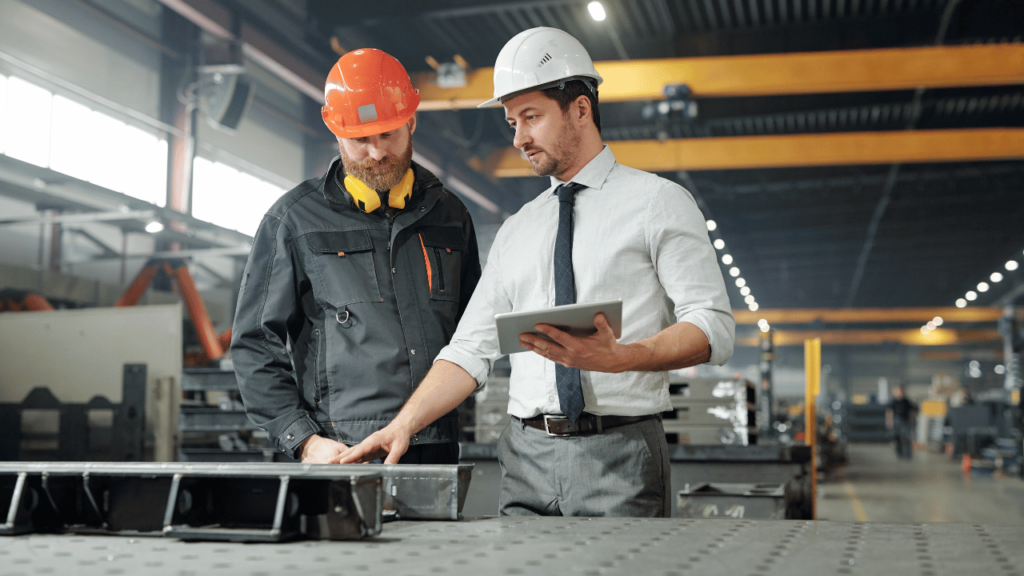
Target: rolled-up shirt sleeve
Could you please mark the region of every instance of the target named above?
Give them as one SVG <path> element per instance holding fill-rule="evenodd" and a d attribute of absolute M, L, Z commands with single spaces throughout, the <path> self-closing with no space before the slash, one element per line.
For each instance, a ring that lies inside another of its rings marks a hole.
<path fill-rule="evenodd" d="M 732 314 L 725 284 L 714 249 L 709 239 L 704 218 L 689 192 L 674 183 L 667 182 L 653 198 L 648 209 L 647 227 L 648 243 L 660 282 L 673 303 L 677 322 L 688 322 L 700 328 L 707 337 L 711 350 L 709 364 L 724 365 L 733 355 L 735 335 L 735 320 Z"/>
<path fill-rule="evenodd" d="M 500 357 L 497 332 L 493 315 L 512 311 L 512 303 L 506 291 L 501 278 L 500 247 L 506 235 L 504 226 L 499 232 L 493 244 L 481 277 L 453 336 L 448 346 L 444 347 L 435 359 L 449 361 L 461 367 L 477 381 L 477 391 L 481 389 L 486 382 L 494 361 Z"/>

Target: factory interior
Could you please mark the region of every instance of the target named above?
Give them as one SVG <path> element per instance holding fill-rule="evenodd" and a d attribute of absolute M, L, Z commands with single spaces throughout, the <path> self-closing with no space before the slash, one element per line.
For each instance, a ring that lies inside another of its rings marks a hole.
<path fill-rule="evenodd" d="M 884 574 L 1024 574 L 1024 412 L 1020 405 L 1024 341 L 1024 1 L 1009 0 L 0 0 L 0 432 L 0 576 L 47 574 L 548 574 Z M 401 62 L 419 96 L 411 161 L 434 175 L 469 210 L 483 267 L 504 223 L 550 186 L 516 146 L 502 107 L 477 108 L 495 92 L 495 60 L 518 33 L 541 26 L 565 31 L 584 46 L 600 75 L 600 134 L 619 164 L 657 175 L 687 189 L 703 217 L 735 321 L 734 353 L 724 365 L 704 364 L 667 372 L 671 409 L 661 414 L 671 467 L 671 518 L 499 516 L 499 439 L 510 424 L 510 357 L 496 360 L 484 386 L 458 406 L 459 465 L 301 464 L 247 415 L 232 359 L 232 330 L 249 256 L 267 210 L 304 180 L 322 179 L 339 154 L 339 140 L 325 124 L 325 80 L 337 59 L 357 49 L 380 49 Z"/>

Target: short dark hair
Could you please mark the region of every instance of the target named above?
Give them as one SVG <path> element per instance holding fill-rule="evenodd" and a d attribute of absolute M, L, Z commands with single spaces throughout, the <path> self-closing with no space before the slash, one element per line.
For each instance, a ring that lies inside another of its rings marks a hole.
<path fill-rule="evenodd" d="M 577 80 L 572 80 L 565 83 L 564 89 L 557 86 L 543 90 L 543 93 L 548 97 L 556 101 L 563 113 L 567 112 L 571 104 L 577 100 L 579 96 L 586 96 L 590 102 L 592 110 L 592 116 L 599 133 L 601 132 L 601 125 L 597 91 L 595 86 L 594 90 L 588 85 L 589 81 Z"/>

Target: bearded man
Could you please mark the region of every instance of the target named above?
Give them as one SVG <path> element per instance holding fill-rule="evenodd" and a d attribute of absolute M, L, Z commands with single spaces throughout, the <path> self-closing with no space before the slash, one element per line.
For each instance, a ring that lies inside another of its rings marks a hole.
<path fill-rule="evenodd" d="M 447 345 L 481 275 L 474 227 L 466 207 L 434 175 L 412 161 L 412 143 L 419 97 L 402 65 L 390 55 L 375 49 L 360 49 L 342 56 L 329 73 L 325 89 L 324 122 L 338 139 L 340 154 L 323 176 L 306 181 L 281 197 L 268 211 L 258 229 L 242 279 L 232 336 L 232 360 L 248 417 L 288 456 L 310 463 L 337 462 L 351 446 L 388 424 L 417 387 L 441 349 Z M 401 463 L 452 464 L 458 463 L 458 418 L 453 409 L 413 437 Z"/>

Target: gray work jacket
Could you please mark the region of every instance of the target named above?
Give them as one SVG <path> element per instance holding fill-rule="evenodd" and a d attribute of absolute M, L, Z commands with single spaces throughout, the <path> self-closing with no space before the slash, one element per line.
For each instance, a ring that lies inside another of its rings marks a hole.
<path fill-rule="evenodd" d="M 390 218 L 380 210 L 368 214 L 358 210 L 334 179 L 341 163 L 336 159 L 325 176 L 304 182 L 280 198 L 267 213 L 259 226 L 241 281 L 230 352 L 248 418 L 264 430 L 282 451 L 295 458 L 301 442 L 316 433 L 352 446 L 390 422 L 426 374 L 439 351 L 448 343 L 480 277 L 478 248 L 471 218 L 463 203 L 432 174 L 414 163 L 414 192 L 405 209 Z M 454 410 L 417 434 L 411 444 L 458 441 L 457 415 Z"/>

